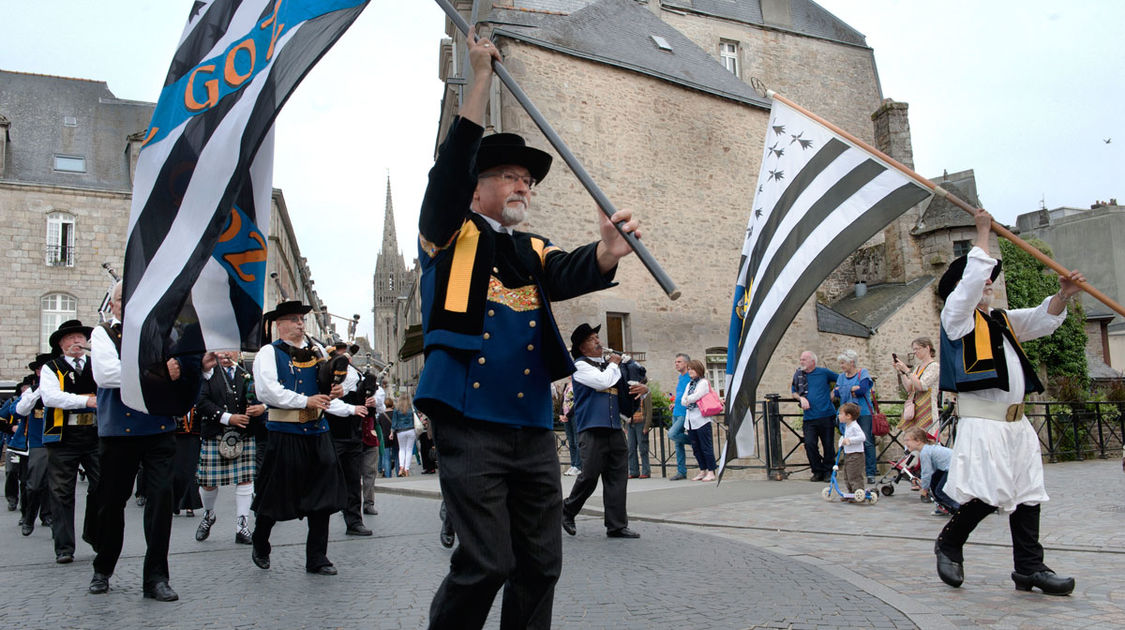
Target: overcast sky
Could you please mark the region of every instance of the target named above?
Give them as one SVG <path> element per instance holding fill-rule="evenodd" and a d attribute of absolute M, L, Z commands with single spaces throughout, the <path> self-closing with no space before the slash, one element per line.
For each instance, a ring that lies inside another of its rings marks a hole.
<path fill-rule="evenodd" d="M 1125 2 L 1100 1 L 820 0 L 820 4 L 861 32 L 874 50 L 884 96 L 909 103 L 916 169 L 926 176 L 975 168 L 982 203 L 1003 222 L 1014 223 L 1016 215 L 1040 207 L 1078 206 L 1113 197 L 1123 200 L 1125 125 L 1119 112 L 1125 104 L 1125 59 L 1120 44 Z M 361 314 L 361 334 L 371 334 L 372 275 L 382 235 L 386 175 L 391 174 L 398 242 L 409 264 L 416 254 L 416 220 L 435 139 L 441 91 L 437 76 L 439 43 L 444 34 L 441 10 L 429 0 L 375 0 L 299 88 L 278 119 L 274 185 L 284 192 L 303 254 L 308 258 L 318 293 L 334 314 Z M 104 80 L 118 98 L 155 101 L 192 1 L 188 0 L 36 0 L 0 0 L 4 26 L 0 47 L 0 69 Z"/>

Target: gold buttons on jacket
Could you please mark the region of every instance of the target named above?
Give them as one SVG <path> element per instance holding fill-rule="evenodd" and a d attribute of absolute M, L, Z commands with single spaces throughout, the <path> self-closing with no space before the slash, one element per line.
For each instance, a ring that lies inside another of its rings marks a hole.
<path fill-rule="evenodd" d="M 484 365 L 486 362 L 486 358 L 482 356 L 483 357 L 478 358 L 478 362 L 480 365 Z"/>
<path fill-rule="evenodd" d="M 530 321 L 528 325 L 532 328 L 536 327 L 536 321 L 532 320 L 533 321 Z"/>
<path fill-rule="evenodd" d="M 533 351 L 534 349 L 534 344 L 528 344 L 527 346 L 527 350 L 529 351 Z"/>
<path fill-rule="evenodd" d="M 127 417 L 131 416 L 131 413 L 129 412 L 125 412 L 125 416 Z"/>
<path fill-rule="evenodd" d="M 479 389 L 480 387 L 480 383 L 478 382 L 474 382 L 471 386 L 475 389 Z"/>
<path fill-rule="evenodd" d="M 493 267 L 492 270 L 492 272 L 498 274 L 498 269 L 497 267 Z"/>
<path fill-rule="evenodd" d="M 525 368 L 523 372 L 524 375 L 529 375 L 530 373 L 530 369 Z"/>
<path fill-rule="evenodd" d="M 521 392 L 517 393 L 517 398 L 521 398 L 521 400 L 524 396 L 525 395 Z"/>
<path fill-rule="evenodd" d="M 495 311 L 493 309 L 488 309 L 490 310 L 486 313 L 491 317 L 495 315 Z"/>
<path fill-rule="evenodd" d="M 483 335 L 483 339 L 487 340 L 490 339 L 490 333 L 486 332 Z"/>
<path fill-rule="evenodd" d="M 163 430 L 165 429 L 165 425 L 160 425 L 160 429 Z"/>

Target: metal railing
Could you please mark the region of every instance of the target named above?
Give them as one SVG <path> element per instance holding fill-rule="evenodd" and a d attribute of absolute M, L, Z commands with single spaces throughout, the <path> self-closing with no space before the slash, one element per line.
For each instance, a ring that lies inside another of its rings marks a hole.
<path fill-rule="evenodd" d="M 1125 446 L 1125 403 L 1109 402 L 1043 401 L 1026 403 L 1026 414 L 1039 437 L 1043 456 L 1048 463 L 1096 458 L 1102 459 L 1117 457 Z M 756 404 L 755 456 L 727 464 L 729 470 L 762 469 L 770 479 L 782 480 L 794 472 L 807 469 L 801 411 L 796 402 L 771 394 Z M 666 434 L 672 419 L 658 410 L 654 412 L 653 427 L 648 434 L 650 463 L 659 467 L 661 476 L 668 477 L 668 465 L 675 466 L 674 447 Z M 891 464 L 903 455 L 902 432 L 897 427 L 900 417 L 898 413 L 888 413 L 891 429 L 888 435 L 876 439 L 876 455 L 880 464 Z M 725 422 L 720 415 L 712 424 L 716 459 L 720 458 L 726 444 L 727 432 Z M 952 416 L 943 424 L 940 440 L 951 445 L 956 435 L 956 416 Z M 564 432 L 557 426 L 557 444 L 562 461 L 568 462 L 569 456 Z M 880 403 L 890 410 L 900 409 L 903 401 L 886 400 Z M 695 460 L 688 452 L 688 466 L 693 467 Z"/>
<path fill-rule="evenodd" d="M 46 265 L 50 266 L 71 267 L 75 265 L 75 251 L 74 247 L 67 245 L 46 245 Z"/>

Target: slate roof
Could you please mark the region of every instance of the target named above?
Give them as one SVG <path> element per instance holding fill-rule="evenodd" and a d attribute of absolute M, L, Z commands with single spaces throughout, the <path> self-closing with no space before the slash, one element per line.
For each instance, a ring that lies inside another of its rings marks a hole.
<path fill-rule="evenodd" d="M 844 297 L 831 306 L 817 303 L 818 331 L 867 338 L 917 294 L 934 282 L 935 276 L 924 276 L 905 283 L 886 283 L 868 287 L 866 295 L 862 297 L 856 297 L 854 293 Z"/>
<path fill-rule="evenodd" d="M 918 224 L 911 232 L 914 236 L 918 236 L 938 230 L 956 227 L 974 227 L 973 216 L 954 204 L 944 197 L 933 195 Z M 943 178 L 931 178 L 932 181 L 951 194 L 976 207 L 980 207 L 981 203 L 978 197 L 974 171 L 968 170 Z"/>
<path fill-rule="evenodd" d="M 496 8 L 487 20 L 496 27 L 493 33 L 570 55 L 626 69 L 725 98 L 768 109 L 769 103 L 687 37 L 632 0 L 599 0 L 569 15 L 563 15 Z M 671 45 L 672 51 L 661 50 L 652 39 L 653 35 L 660 36 Z"/>
<path fill-rule="evenodd" d="M 1086 351 L 1088 377 L 1094 380 L 1115 380 L 1123 378 L 1123 374 L 1114 369 L 1093 355 L 1088 351 Z"/>
<path fill-rule="evenodd" d="M 811 0 L 789 0 L 790 8 L 791 25 L 784 27 L 772 24 L 766 24 L 762 13 L 760 0 L 661 0 L 662 6 L 704 14 L 754 25 L 778 28 L 804 35 L 866 47 L 865 36 Z"/>
<path fill-rule="evenodd" d="M 145 129 L 150 121 L 155 104 L 117 99 L 105 82 L 0 70 L 0 114 L 10 120 L 8 158 L 4 179 L 31 183 L 126 191 L 131 189 L 126 151 L 129 135 Z M 84 157 L 87 171 L 83 173 L 59 172 L 54 170 L 55 154 Z M 64 126 L 64 116 L 75 117 L 76 126 Z"/>

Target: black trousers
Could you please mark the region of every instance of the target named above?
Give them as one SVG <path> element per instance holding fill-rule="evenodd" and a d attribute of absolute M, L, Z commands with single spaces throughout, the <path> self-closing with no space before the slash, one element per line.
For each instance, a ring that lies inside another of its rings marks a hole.
<path fill-rule="evenodd" d="M 317 512 L 306 516 L 308 527 L 306 542 L 306 570 L 313 571 L 325 566 L 333 566 L 326 556 L 329 532 L 329 512 Z M 272 530 L 277 521 L 270 517 L 263 515 L 258 515 L 255 520 L 255 528 L 252 535 L 254 550 L 259 556 L 268 557 L 272 549 L 269 540 Z"/>
<path fill-rule="evenodd" d="M 20 465 L 21 521 L 33 524 L 37 517 L 43 520 L 50 516 L 49 493 L 46 476 L 47 468 L 47 451 L 41 447 L 29 449 L 29 454 L 25 456 L 20 456 Z"/>
<path fill-rule="evenodd" d="M 604 522 L 607 531 L 616 531 L 627 527 L 628 521 L 626 510 L 628 463 L 628 450 L 625 435 L 622 430 L 611 428 L 592 428 L 580 432 L 578 436 L 580 454 L 583 465 L 569 496 L 564 502 L 563 509 L 564 516 L 573 519 L 596 488 L 600 476 L 603 486 Z"/>
<path fill-rule="evenodd" d="M 6 450 L 4 451 L 5 461 L 5 497 L 12 506 L 18 505 L 20 490 L 20 469 L 19 460 L 23 456 L 16 456 L 16 461 L 12 462 L 12 455 Z"/>
<path fill-rule="evenodd" d="M 177 450 L 174 465 L 173 488 L 173 511 L 178 514 L 180 510 L 197 509 L 203 508 L 197 481 L 197 472 L 201 447 L 201 437 L 197 434 L 176 434 L 176 444 Z"/>
<path fill-rule="evenodd" d="M 813 474 L 826 475 L 830 473 L 835 462 L 834 431 L 836 427 L 836 418 L 829 417 L 825 418 L 807 419 L 803 421 L 803 431 L 805 451 Z M 818 449 L 818 441 L 823 449 L 823 456 Z"/>
<path fill-rule="evenodd" d="M 143 569 L 143 586 L 147 587 L 169 579 L 168 553 L 172 519 L 174 461 L 176 450 L 174 433 L 161 433 L 156 435 L 101 438 L 99 455 L 101 460 L 100 507 L 98 514 L 98 550 L 93 563 L 95 572 L 112 575 L 122 549 L 125 521 L 125 507 L 131 496 L 139 464 L 144 466 L 144 477 L 139 489 L 146 498 L 143 516 L 143 526 L 147 547 Z"/>
<path fill-rule="evenodd" d="M 94 547 L 97 543 L 98 492 L 100 479 L 98 450 L 99 444 L 96 426 L 69 426 L 64 429 L 63 441 L 44 447 L 47 452 L 47 476 L 51 499 L 52 529 L 56 556 L 64 554 L 73 555 L 76 549 L 74 511 L 78 468 L 80 464 L 86 472 L 88 481 L 82 538 Z"/>
<path fill-rule="evenodd" d="M 363 453 L 363 444 L 358 435 L 354 437 L 344 438 L 333 437 L 332 441 L 343 472 L 346 486 L 347 503 L 343 513 L 346 526 L 350 528 L 363 525 L 362 509 L 363 503 L 362 495 Z"/>
<path fill-rule="evenodd" d="M 418 449 L 421 456 L 423 471 L 428 472 L 433 472 L 436 468 L 436 462 L 435 458 L 431 452 L 434 442 L 427 432 L 424 431 L 418 434 Z"/>
<path fill-rule="evenodd" d="M 441 466 L 440 483 L 449 521 L 461 542 L 452 555 L 450 569 L 435 595 L 430 608 L 430 629 L 478 629 L 483 627 L 497 591 L 504 586 L 500 624 L 500 629 L 550 628 L 555 585 L 561 573 L 562 555 L 561 528 L 561 480 L 553 432 L 547 429 L 514 427 L 466 418 L 454 412 L 430 415 Z"/>
<path fill-rule="evenodd" d="M 1040 505 L 1021 504 L 1009 516 L 1009 524 L 1012 541 L 1014 570 L 1025 575 L 1050 569 L 1044 564 L 1044 551 L 1039 539 Z M 976 498 L 962 505 L 945 526 L 937 539 L 938 545 L 949 558 L 956 562 L 963 562 L 963 546 L 974 529 L 986 516 L 998 509 Z"/>

